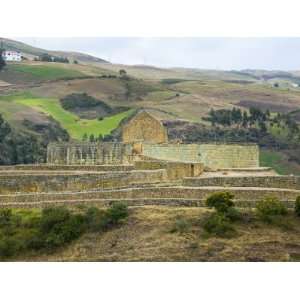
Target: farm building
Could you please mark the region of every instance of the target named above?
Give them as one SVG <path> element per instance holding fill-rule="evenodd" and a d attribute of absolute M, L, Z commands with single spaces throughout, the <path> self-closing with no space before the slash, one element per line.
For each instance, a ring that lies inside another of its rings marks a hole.
<path fill-rule="evenodd" d="M 5 61 L 21 61 L 22 59 L 21 53 L 18 51 L 3 51 L 2 56 Z"/>

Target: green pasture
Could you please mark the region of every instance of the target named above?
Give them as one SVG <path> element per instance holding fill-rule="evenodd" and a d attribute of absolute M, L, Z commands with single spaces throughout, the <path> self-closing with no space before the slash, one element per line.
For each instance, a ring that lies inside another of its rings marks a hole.
<path fill-rule="evenodd" d="M 61 124 L 61 126 L 67 130 L 73 139 L 81 139 L 85 133 L 89 135 L 93 134 L 97 137 L 99 134 L 106 135 L 111 133 L 111 131 L 117 127 L 121 121 L 123 119 L 129 115 L 132 111 L 127 111 L 102 119 L 104 120 L 92 119 L 94 120 L 80 119 L 79 117 L 72 113 L 63 109 L 60 104 L 58 99 L 36 98 L 16 98 L 15 103 L 27 106 L 40 111 L 46 114 L 51 116 Z"/>
<path fill-rule="evenodd" d="M 27 74 L 37 79 L 47 80 L 51 80 L 74 77 L 79 77 L 85 75 L 77 70 L 64 68 L 64 67 L 48 65 L 34 65 L 16 64 L 12 64 L 8 66 L 9 70 L 25 74 Z"/>

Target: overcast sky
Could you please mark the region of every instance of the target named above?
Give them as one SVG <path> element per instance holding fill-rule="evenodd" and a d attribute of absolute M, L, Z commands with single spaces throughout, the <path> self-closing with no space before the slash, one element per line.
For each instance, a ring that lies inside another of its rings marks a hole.
<path fill-rule="evenodd" d="M 279 70 L 300 70 L 300 38 L 123 38 L 98 38 L 17 38 L 16 39 L 37 47 L 53 50 L 59 50 L 78 51 L 90 54 L 104 59 L 113 63 L 130 64 L 144 64 L 162 67 L 182 67 L 208 69 L 238 70 L 247 68 L 256 69 Z"/>

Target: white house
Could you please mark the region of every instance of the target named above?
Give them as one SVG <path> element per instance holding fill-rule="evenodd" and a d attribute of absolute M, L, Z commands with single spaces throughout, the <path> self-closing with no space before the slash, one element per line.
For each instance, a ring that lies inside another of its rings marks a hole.
<path fill-rule="evenodd" d="M 7 50 L 9 51 L 4 51 L 2 52 L 2 56 L 5 61 L 21 61 L 22 59 L 21 53 L 18 51 L 11 51 Z"/>

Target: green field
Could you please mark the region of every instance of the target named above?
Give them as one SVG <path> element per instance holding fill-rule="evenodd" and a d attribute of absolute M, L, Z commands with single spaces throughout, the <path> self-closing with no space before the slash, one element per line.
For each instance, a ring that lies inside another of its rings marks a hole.
<path fill-rule="evenodd" d="M 70 135 L 73 139 L 81 139 L 85 133 L 89 135 L 94 134 L 97 138 L 99 134 L 106 135 L 111 133 L 111 131 L 118 127 L 119 123 L 132 112 L 131 110 L 124 112 L 105 118 L 101 121 L 96 119 L 93 120 L 81 119 L 79 117 L 72 113 L 63 109 L 60 104 L 58 99 L 27 98 L 23 99 L 16 99 L 15 102 L 38 110 L 46 114 L 51 116 L 60 123 L 63 128 L 67 130 Z"/>
<path fill-rule="evenodd" d="M 295 165 L 287 161 L 287 158 L 283 153 L 270 150 L 261 149 L 260 152 L 260 165 L 263 167 L 271 167 L 278 173 L 282 175 L 288 175 L 292 174 L 296 175 L 300 175 L 300 173 L 299 168 Z"/>
<path fill-rule="evenodd" d="M 48 80 L 52 80 L 64 78 L 75 77 L 80 77 L 84 75 L 84 74 L 79 71 L 58 66 L 46 65 L 34 65 L 16 64 L 12 64 L 8 66 L 8 70 L 24 74 L 27 74 L 37 79 Z"/>

